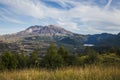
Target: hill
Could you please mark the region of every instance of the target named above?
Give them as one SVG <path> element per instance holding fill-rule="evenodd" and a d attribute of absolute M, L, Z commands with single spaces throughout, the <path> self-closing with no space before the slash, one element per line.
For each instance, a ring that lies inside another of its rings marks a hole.
<path fill-rule="evenodd" d="M 11 34 L 0 36 L 0 41 L 5 42 L 3 43 L 8 43 L 16 45 L 14 47 L 18 47 L 16 48 L 21 50 L 19 51 L 32 52 L 34 50 L 42 50 L 44 53 L 44 50 L 50 45 L 48 44 L 55 43 L 59 46 L 59 45 L 63 45 L 68 49 L 73 52 L 78 50 L 78 51 L 82 49 L 84 49 L 84 44 L 88 44 L 89 46 L 89 44 L 94 45 L 94 47 L 102 46 L 119 47 L 120 47 L 120 33 L 116 35 L 114 34 L 110 34 L 106 33 L 91 35 L 84 35 L 78 34 L 65 30 L 65 29 L 55 25 L 42 26 L 34 25 L 36 26 L 31 26 L 27 28 L 27 29 L 14 34 Z M 15 48 L 11 48 L 13 49 Z"/>

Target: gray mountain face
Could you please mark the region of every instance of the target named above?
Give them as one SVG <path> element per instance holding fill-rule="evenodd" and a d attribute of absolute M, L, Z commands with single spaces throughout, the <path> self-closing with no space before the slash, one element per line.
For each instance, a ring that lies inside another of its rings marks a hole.
<path fill-rule="evenodd" d="M 19 32 L 15 34 L 12 34 L 0 36 L 0 41 L 12 43 L 13 42 L 24 42 L 24 41 L 33 43 L 35 42 L 39 42 L 44 41 L 44 43 L 48 42 L 50 43 L 55 42 L 59 44 L 59 43 L 71 45 L 78 45 L 91 44 L 99 46 L 101 45 L 114 46 L 120 46 L 120 33 L 116 35 L 106 33 L 91 35 L 86 35 L 76 34 L 66 30 L 60 27 L 54 25 L 42 26 L 34 25 L 36 26 L 32 26 L 23 31 Z"/>
<path fill-rule="evenodd" d="M 53 25 L 44 26 L 40 26 L 36 25 L 37 26 L 32 26 L 23 31 L 16 33 L 17 34 L 12 34 L 0 36 L 0 41 L 1 41 L 5 43 L 8 42 L 6 43 L 11 43 L 13 44 L 9 46 L 12 48 L 15 48 L 12 50 L 16 50 L 16 48 L 20 48 L 20 50 L 29 52 L 33 50 L 36 50 L 43 49 L 43 50 L 49 46 L 49 44 L 54 43 L 56 43 L 58 45 L 63 45 L 67 48 L 71 50 L 76 49 L 81 50 L 79 49 L 84 48 L 83 44 L 91 44 L 95 46 L 111 46 L 120 47 L 120 33 L 116 35 L 106 33 L 91 35 L 86 35 L 76 34 L 66 30 L 60 27 Z"/>
<path fill-rule="evenodd" d="M 15 34 L 11 34 L 0 36 L 0 41 L 7 42 L 11 42 L 9 43 L 13 42 L 20 41 L 27 37 L 39 36 L 40 37 L 56 37 L 57 36 L 61 37 L 70 36 L 74 36 L 75 34 L 69 31 L 65 30 L 65 29 L 58 26 L 52 25 L 45 26 L 41 26 L 35 25 L 36 26 L 32 26 L 28 28 L 27 29 L 22 31 Z"/>
<path fill-rule="evenodd" d="M 39 26 L 35 25 L 37 26 L 32 26 L 23 31 L 20 32 L 16 34 L 22 36 L 26 36 L 31 35 L 36 36 L 72 36 L 73 34 L 73 33 L 62 28 L 54 25 L 43 26 Z"/>

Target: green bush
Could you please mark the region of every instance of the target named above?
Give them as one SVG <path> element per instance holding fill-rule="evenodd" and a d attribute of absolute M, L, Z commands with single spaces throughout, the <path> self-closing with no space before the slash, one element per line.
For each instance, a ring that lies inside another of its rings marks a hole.
<path fill-rule="evenodd" d="M 103 61 L 101 62 L 105 65 L 116 65 L 114 64 L 120 65 L 120 59 L 117 55 L 113 54 L 108 54 L 110 55 L 105 54 L 103 56 L 102 54 Z"/>

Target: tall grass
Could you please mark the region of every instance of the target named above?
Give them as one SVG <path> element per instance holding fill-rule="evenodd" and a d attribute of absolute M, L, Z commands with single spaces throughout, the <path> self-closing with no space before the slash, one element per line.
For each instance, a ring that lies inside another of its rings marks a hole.
<path fill-rule="evenodd" d="M 120 68 L 116 66 L 103 67 L 91 65 L 92 66 L 83 67 L 85 68 L 81 67 L 71 67 L 58 69 L 54 70 L 38 69 L 28 69 L 20 70 L 6 71 L 0 72 L 0 80 L 120 80 Z"/>

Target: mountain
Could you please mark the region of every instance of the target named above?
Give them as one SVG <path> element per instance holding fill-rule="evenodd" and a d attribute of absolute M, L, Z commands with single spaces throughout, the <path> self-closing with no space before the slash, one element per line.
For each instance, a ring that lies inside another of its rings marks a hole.
<path fill-rule="evenodd" d="M 74 34 L 72 32 L 65 30 L 65 29 L 54 25 L 42 26 L 34 25 L 36 26 L 32 26 L 23 31 L 17 33 L 17 35 L 23 36 L 27 35 L 28 37 L 28 35 L 41 36 L 71 36 Z"/>
<path fill-rule="evenodd" d="M 111 47 L 109 46 L 113 47 L 111 46 L 116 47 L 120 47 L 120 33 L 118 34 L 114 34 L 102 33 L 102 34 L 88 35 L 87 36 L 87 40 L 84 42 L 87 44 L 94 44 L 96 46 L 108 46 Z"/>
<path fill-rule="evenodd" d="M 12 42 L 16 42 L 24 39 L 25 38 L 34 36 L 47 37 L 60 36 L 60 37 L 65 36 L 74 36 L 74 33 L 71 32 L 66 30 L 65 29 L 58 26 L 52 25 L 45 26 L 41 26 L 35 25 L 36 26 L 32 26 L 28 28 L 27 29 L 14 34 L 11 34 L 0 36 L 0 40 L 2 41 L 11 43 Z"/>
<path fill-rule="evenodd" d="M 45 51 L 45 49 L 50 45 L 48 44 L 55 43 L 59 46 L 59 45 L 63 45 L 70 50 L 74 52 L 76 50 L 84 49 L 84 44 L 88 45 L 91 44 L 89 45 L 94 45 L 94 47 L 103 46 L 109 46 L 120 47 L 120 33 L 116 35 L 114 34 L 110 34 L 106 33 L 91 35 L 86 35 L 76 34 L 66 30 L 65 29 L 58 26 L 52 25 L 45 26 L 41 26 L 35 25 L 36 26 L 32 26 L 24 30 L 14 34 L 12 34 L 0 36 L 0 41 L 5 42 L 3 43 L 8 43 L 13 44 L 15 45 L 10 45 L 10 47 L 16 47 L 12 49 L 20 49 L 20 51 L 30 52 L 34 50 L 40 50 Z"/>
<path fill-rule="evenodd" d="M 29 52 L 34 50 L 35 49 L 41 49 L 43 50 L 45 49 L 50 45 L 48 44 L 55 43 L 58 45 L 63 45 L 69 49 L 73 49 L 74 47 L 78 47 L 84 45 L 82 44 L 85 37 L 84 35 L 76 34 L 66 30 L 65 29 L 58 26 L 52 25 L 45 26 L 41 26 L 35 25 L 36 26 L 32 26 L 26 29 L 15 34 L 4 35 L 0 37 L 0 40 L 4 42 L 16 44 L 20 50 Z"/>
<path fill-rule="evenodd" d="M 95 45 L 101 42 L 102 41 L 103 41 L 109 38 L 112 38 L 116 35 L 106 33 L 102 33 L 102 34 L 89 35 L 87 35 L 87 39 L 86 43 L 89 44 L 94 44 Z"/>

